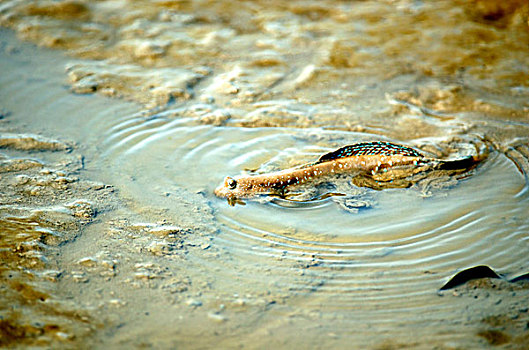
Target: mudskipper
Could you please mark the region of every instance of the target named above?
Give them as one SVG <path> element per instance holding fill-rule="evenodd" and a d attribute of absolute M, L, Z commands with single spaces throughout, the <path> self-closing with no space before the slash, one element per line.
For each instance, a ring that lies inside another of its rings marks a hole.
<path fill-rule="evenodd" d="M 468 170 L 484 158 L 478 154 L 451 160 L 444 160 L 426 156 L 421 152 L 411 147 L 389 142 L 375 141 L 377 142 L 364 142 L 345 146 L 321 156 L 317 161 L 285 170 L 256 175 L 244 175 L 226 178 L 213 192 L 219 197 L 227 198 L 229 203 L 233 205 L 237 200 L 250 198 L 259 195 L 271 195 L 284 197 L 292 190 L 304 184 L 315 183 L 324 178 L 346 174 L 352 177 L 360 177 L 364 179 L 363 184 L 367 187 L 377 188 L 384 184 L 390 184 L 400 179 L 405 179 L 417 174 L 432 170 Z"/>

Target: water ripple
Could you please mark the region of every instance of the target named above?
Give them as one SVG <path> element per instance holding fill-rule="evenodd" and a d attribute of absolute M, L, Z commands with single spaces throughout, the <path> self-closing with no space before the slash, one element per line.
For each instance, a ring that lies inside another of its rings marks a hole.
<path fill-rule="evenodd" d="M 371 209 L 362 210 L 355 214 L 341 210 L 330 197 L 300 204 L 279 198 L 263 202 L 249 202 L 244 206 L 229 206 L 226 201 L 214 197 L 211 190 L 226 176 L 261 169 L 288 167 L 316 159 L 318 154 L 344 144 L 374 139 L 373 135 L 358 133 L 317 130 L 318 140 L 314 141 L 314 130 L 307 129 L 255 128 L 250 129 L 206 126 L 185 118 L 135 116 L 117 123 L 107 136 L 105 157 L 119 166 L 123 172 L 134 174 L 134 180 L 122 180 L 124 189 L 140 202 L 147 196 L 161 196 L 160 188 L 203 191 L 209 199 L 218 221 L 219 232 L 211 243 L 219 253 L 210 257 L 188 257 L 207 271 L 214 271 L 219 278 L 233 278 L 246 284 L 265 283 L 298 293 L 320 293 L 316 300 L 330 308 L 350 309 L 360 307 L 371 312 L 377 320 L 392 310 L 423 309 L 433 313 L 445 306 L 430 297 L 456 269 L 481 264 L 489 264 L 500 270 L 518 268 L 520 261 L 525 261 L 529 248 L 518 243 L 527 241 L 529 222 L 527 215 L 528 200 L 525 173 L 527 158 L 522 149 L 508 154 L 494 153 L 482 165 L 456 184 L 432 190 L 432 194 L 426 197 L 417 189 L 392 189 L 359 193 L 374 203 Z"/>

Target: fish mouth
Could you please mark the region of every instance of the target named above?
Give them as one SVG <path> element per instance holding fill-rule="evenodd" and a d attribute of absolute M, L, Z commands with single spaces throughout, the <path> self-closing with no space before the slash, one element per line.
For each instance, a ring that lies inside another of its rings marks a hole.
<path fill-rule="evenodd" d="M 217 197 L 226 198 L 227 198 L 229 194 L 228 193 L 227 189 L 223 186 L 222 185 L 215 188 L 214 193 Z"/>
<path fill-rule="evenodd" d="M 253 196 L 253 194 L 249 195 L 245 193 L 241 193 L 240 191 L 234 190 L 228 188 L 222 184 L 221 184 L 214 190 L 214 194 L 218 197 L 221 198 L 225 198 L 229 200 L 227 201 L 236 201 L 240 199 L 245 199 Z"/>
<path fill-rule="evenodd" d="M 233 191 L 229 189 L 223 184 L 222 184 L 215 188 L 214 193 L 217 197 L 221 198 L 234 199 L 238 197 Z"/>
<path fill-rule="evenodd" d="M 226 199 L 228 203 L 230 206 L 234 206 L 238 204 L 242 205 L 246 204 L 241 200 L 239 196 L 238 196 L 229 189 L 222 185 L 220 185 L 214 190 L 214 194 L 219 198 L 224 199 Z"/>

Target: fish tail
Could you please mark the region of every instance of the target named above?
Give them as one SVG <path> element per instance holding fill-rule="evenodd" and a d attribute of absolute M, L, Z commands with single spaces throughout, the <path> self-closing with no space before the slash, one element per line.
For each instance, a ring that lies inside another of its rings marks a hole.
<path fill-rule="evenodd" d="M 471 167 L 478 163 L 480 160 L 475 156 L 468 156 L 468 157 L 452 160 L 441 160 L 437 161 L 436 168 L 442 170 L 449 170 L 466 169 Z"/>
<path fill-rule="evenodd" d="M 462 158 L 451 160 L 438 160 L 436 166 L 437 169 L 446 170 L 450 170 L 467 169 L 472 167 L 476 165 L 488 157 L 490 150 L 485 143 L 479 147 L 475 145 L 476 150 L 476 154 L 467 156 Z"/>

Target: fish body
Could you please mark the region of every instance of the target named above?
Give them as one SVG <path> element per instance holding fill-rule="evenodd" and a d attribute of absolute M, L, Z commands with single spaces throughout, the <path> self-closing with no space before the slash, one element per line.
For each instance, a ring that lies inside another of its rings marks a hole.
<path fill-rule="evenodd" d="M 232 200 L 248 198 L 261 194 L 269 194 L 284 195 L 286 191 L 311 181 L 315 181 L 324 177 L 341 174 L 360 175 L 367 175 L 378 181 L 392 181 L 392 179 L 406 177 L 431 168 L 448 169 L 468 167 L 476 161 L 473 156 L 452 161 L 445 161 L 425 156 L 415 149 L 405 146 L 388 142 L 364 142 L 343 147 L 323 155 L 315 162 L 289 169 L 265 174 L 244 176 L 228 177 L 214 191 L 215 195 Z"/>

